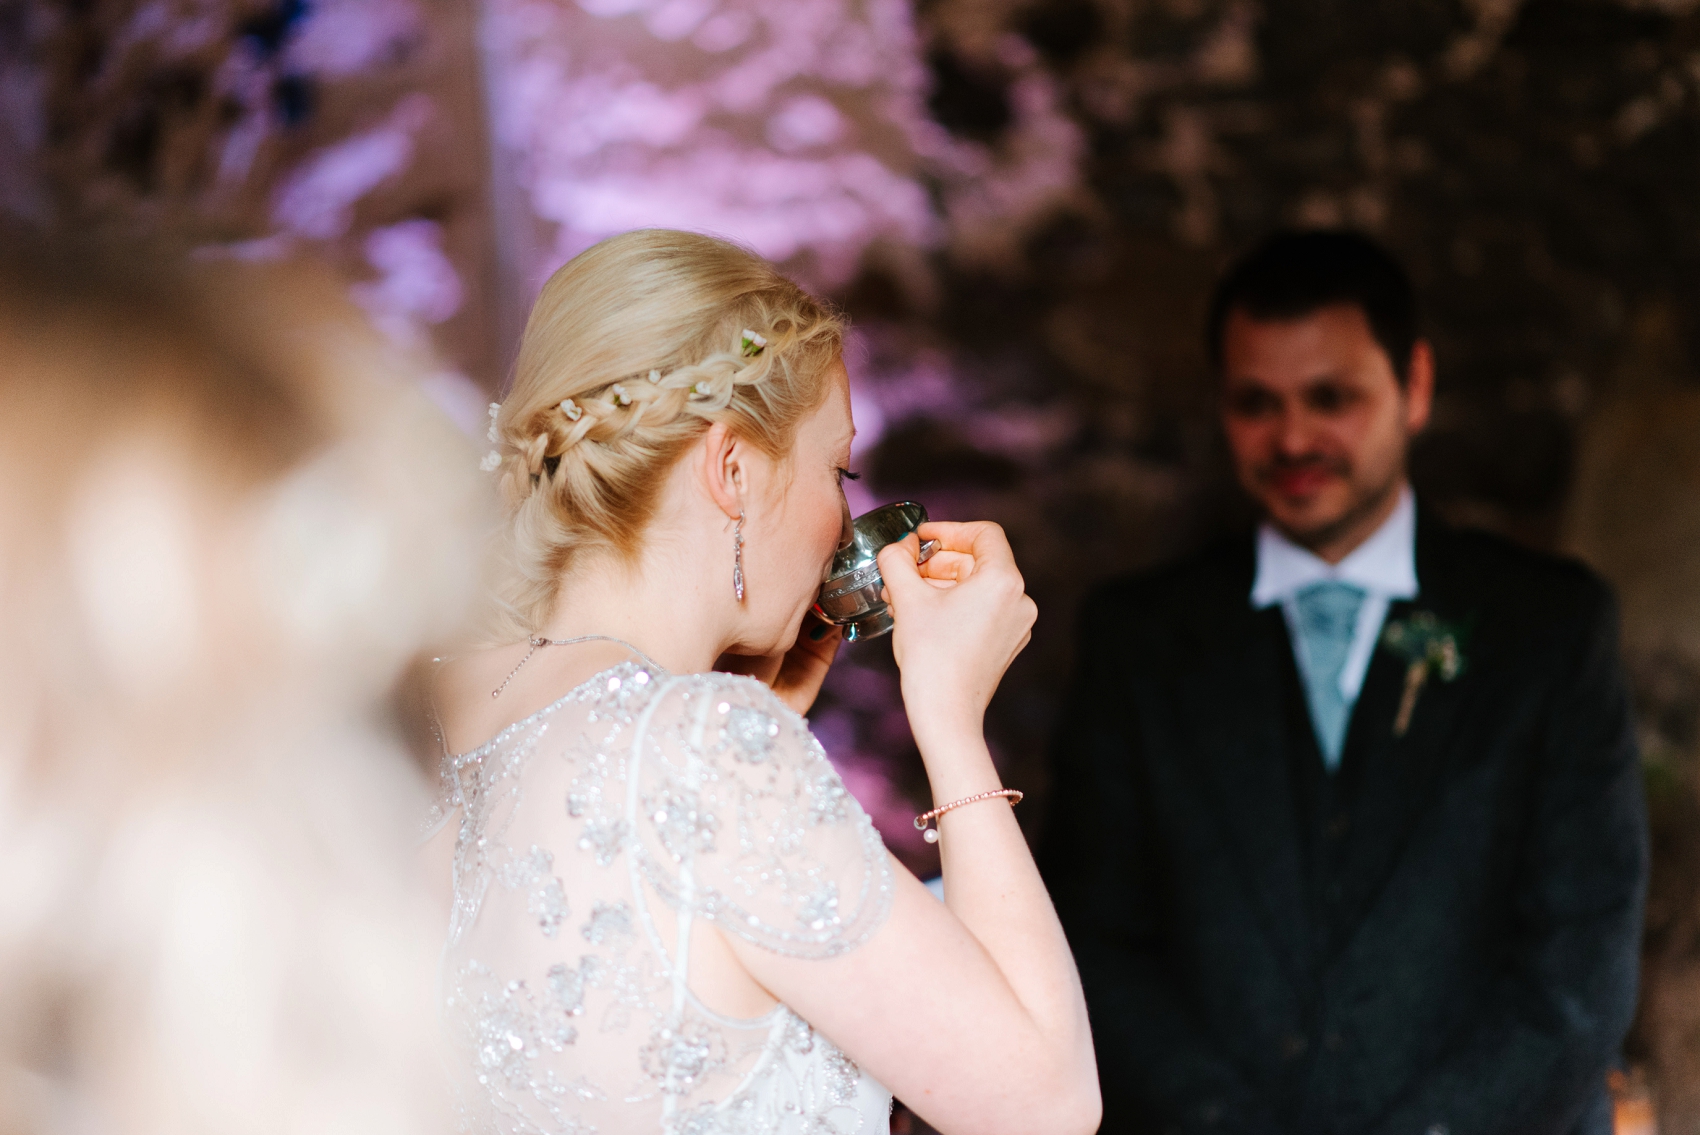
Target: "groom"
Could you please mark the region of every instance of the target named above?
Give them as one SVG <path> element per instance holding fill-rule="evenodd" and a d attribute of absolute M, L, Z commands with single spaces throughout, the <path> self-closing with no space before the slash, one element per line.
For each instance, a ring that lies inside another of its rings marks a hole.
<path fill-rule="evenodd" d="M 1405 477 L 1408 445 L 1429 417 L 1434 367 L 1403 269 L 1369 240 L 1343 231 L 1277 235 L 1240 262 L 1220 285 L 1209 324 L 1225 429 L 1239 479 L 1266 516 L 1256 535 L 1098 590 L 1083 612 L 1078 670 L 1058 748 L 1045 871 L 1078 959 L 1094 1023 L 1108 1135 L 1210 1132 L 1252 1135 L 1609 1135 L 1613 1122 L 1605 1081 L 1633 1012 L 1647 848 L 1640 777 L 1610 593 L 1585 567 L 1446 525 L 1414 499 Z"/>

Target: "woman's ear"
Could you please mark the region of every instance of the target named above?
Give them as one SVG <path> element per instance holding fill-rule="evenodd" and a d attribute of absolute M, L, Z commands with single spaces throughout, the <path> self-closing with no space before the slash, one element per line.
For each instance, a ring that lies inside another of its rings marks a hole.
<path fill-rule="evenodd" d="M 742 515 L 746 476 L 744 466 L 745 447 L 724 423 L 714 423 L 698 444 L 696 455 L 703 483 L 711 499 L 730 519 Z"/>

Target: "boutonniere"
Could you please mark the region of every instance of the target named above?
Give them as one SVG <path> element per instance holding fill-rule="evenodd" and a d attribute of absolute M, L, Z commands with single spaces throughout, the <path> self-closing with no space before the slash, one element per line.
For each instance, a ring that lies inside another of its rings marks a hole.
<path fill-rule="evenodd" d="M 1466 634 L 1466 627 L 1444 622 L 1431 612 L 1417 611 L 1406 618 L 1389 622 L 1381 635 L 1381 645 L 1406 660 L 1407 666 L 1403 693 L 1393 728 L 1394 737 L 1403 737 L 1408 730 L 1418 698 L 1431 675 L 1448 684 L 1464 672 L 1466 660 L 1463 650 Z"/>

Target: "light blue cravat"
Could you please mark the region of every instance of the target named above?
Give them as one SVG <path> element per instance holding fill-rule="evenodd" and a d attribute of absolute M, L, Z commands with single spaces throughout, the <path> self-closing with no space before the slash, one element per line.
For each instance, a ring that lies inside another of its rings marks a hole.
<path fill-rule="evenodd" d="M 1339 765 L 1352 704 L 1341 692 L 1340 679 L 1355 635 L 1359 611 L 1367 594 L 1362 588 L 1330 580 L 1304 588 L 1295 597 L 1300 644 L 1297 655 L 1315 733 L 1327 768 L 1333 772 Z"/>

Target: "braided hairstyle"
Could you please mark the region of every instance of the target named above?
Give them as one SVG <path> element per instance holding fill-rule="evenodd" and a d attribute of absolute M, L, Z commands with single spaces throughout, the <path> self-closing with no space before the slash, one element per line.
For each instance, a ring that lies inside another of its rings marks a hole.
<path fill-rule="evenodd" d="M 485 466 L 498 472 L 510 525 L 498 597 L 505 636 L 533 633 L 547 620 L 563 573 L 584 554 L 610 552 L 630 560 L 652 515 L 666 472 L 714 422 L 724 422 L 740 437 L 775 459 L 787 455 L 798 423 L 826 400 L 829 368 L 841 353 L 846 326 L 840 316 L 746 249 L 718 238 L 655 228 L 611 236 L 572 259 L 550 278 L 530 314 L 520 347 L 512 390 L 500 407 L 492 407 L 491 439 L 497 446 Z"/>

